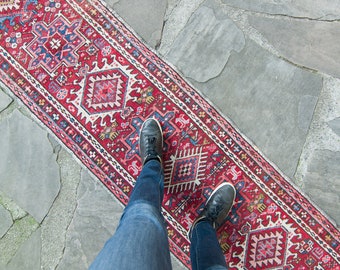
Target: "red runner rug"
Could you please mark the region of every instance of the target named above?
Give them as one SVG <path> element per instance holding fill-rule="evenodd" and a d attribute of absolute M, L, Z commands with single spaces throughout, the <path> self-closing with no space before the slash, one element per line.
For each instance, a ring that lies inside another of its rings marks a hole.
<path fill-rule="evenodd" d="M 339 269 L 339 231 L 298 191 L 232 127 L 228 121 L 220 114 L 172 68 L 147 47 L 110 11 L 99 1 L 33 0 L 0 2 L 0 76 L 2 83 L 36 115 L 38 119 L 68 147 L 74 154 L 122 203 L 126 204 L 141 167 L 138 151 L 138 134 L 143 121 L 152 116 L 157 118 L 163 126 L 165 139 L 165 193 L 163 213 L 168 223 L 167 227 L 172 253 L 189 268 L 189 244 L 187 231 L 214 187 L 225 181 L 233 183 L 237 190 L 236 203 L 224 226 L 219 229 L 219 239 L 230 269 Z"/>

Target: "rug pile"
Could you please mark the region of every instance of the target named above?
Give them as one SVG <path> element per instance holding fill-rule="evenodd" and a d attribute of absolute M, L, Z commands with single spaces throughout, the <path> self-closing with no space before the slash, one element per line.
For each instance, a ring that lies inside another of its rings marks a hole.
<path fill-rule="evenodd" d="M 11 0 L 0 4 L 0 81 L 32 111 L 36 116 L 122 203 L 126 204 L 141 168 L 138 152 L 138 136 L 143 120 L 153 116 L 161 122 L 165 138 L 164 152 L 165 194 L 162 211 L 166 219 L 171 251 L 183 264 L 189 267 L 189 244 L 187 231 L 214 188 L 223 182 L 232 182 L 237 190 L 236 203 L 224 226 L 219 229 L 219 240 L 231 269 L 339 269 L 339 231 L 265 159 L 230 124 L 227 119 L 220 114 L 170 66 L 152 51 L 108 9 L 99 1 L 35 0 Z"/>

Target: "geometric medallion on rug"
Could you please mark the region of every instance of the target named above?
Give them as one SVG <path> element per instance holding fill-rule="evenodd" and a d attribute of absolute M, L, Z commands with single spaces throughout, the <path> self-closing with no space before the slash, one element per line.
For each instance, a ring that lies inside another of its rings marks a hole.
<path fill-rule="evenodd" d="M 139 131 L 146 118 L 155 117 L 160 121 L 164 134 L 164 151 L 165 193 L 162 212 L 166 220 L 171 251 L 186 267 L 190 266 L 188 231 L 192 223 L 203 207 L 204 203 L 216 186 L 224 182 L 231 182 L 237 189 L 236 201 L 231 213 L 218 232 L 219 240 L 230 269 L 339 269 L 340 257 L 340 233 L 333 224 L 305 197 L 229 123 L 227 119 L 217 111 L 167 63 L 151 50 L 111 11 L 99 1 L 33 0 L 19 1 L 13 0 L 0 3 L 0 78 L 3 86 L 8 88 L 37 118 L 54 135 L 115 195 L 120 202 L 126 205 L 142 165 L 139 157 L 138 143 Z"/>

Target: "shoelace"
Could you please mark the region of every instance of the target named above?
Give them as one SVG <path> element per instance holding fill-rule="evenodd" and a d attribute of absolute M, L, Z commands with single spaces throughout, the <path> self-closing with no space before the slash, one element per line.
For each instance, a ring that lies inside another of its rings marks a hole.
<path fill-rule="evenodd" d="M 146 151 L 148 154 L 148 155 L 152 154 L 151 155 L 155 154 L 156 156 L 157 154 L 155 150 L 155 148 L 156 138 L 154 137 L 148 137 L 146 141 L 147 142 L 146 145 Z"/>
<path fill-rule="evenodd" d="M 223 206 L 221 205 L 214 205 L 213 208 L 212 206 L 208 212 L 209 214 L 209 218 L 213 219 L 213 220 L 217 219 L 218 216 L 221 212 L 223 210 Z"/>

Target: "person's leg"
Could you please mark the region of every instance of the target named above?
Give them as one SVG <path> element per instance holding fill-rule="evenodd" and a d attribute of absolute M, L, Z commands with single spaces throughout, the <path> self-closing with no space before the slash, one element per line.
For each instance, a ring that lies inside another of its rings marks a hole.
<path fill-rule="evenodd" d="M 216 232 L 212 225 L 207 221 L 202 221 L 197 223 L 192 230 L 190 252 L 191 261 L 192 265 L 192 270 L 209 269 L 227 269 L 226 262 L 217 238 Z"/>
<path fill-rule="evenodd" d="M 139 269 L 143 270 L 156 269 L 171 269 L 171 265 L 168 239 L 163 217 L 160 212 L 163 195 L 164 176 L 161 162 L 162 140 L 162 135 L 160 126 L 157 121 L 149 119 L 142 126 L 140 137 L 140 153 L 143 164 L 143 168 L 130 197 L 129 203 L 125 209 L 116 232 L 107 242 L 89 269 Z"/>
<path fill-rule="evenodd" d="M 130 196 L 129 202 L 127 208 L 136 203 L 146 202 L 152 205 L 160 211 L 163 198 L 164 178 L 162 166 L 160 162 L 156 160 L 150 160 L 144 165 L 142 170 L 136 182 L 136 184 Z"/>
<path fill-rule="evenodd" d="M 137 181 L 129 202 L 123 214 L 119 225 L 115 233 L 105 245 L 89 269 L 158 269 L 171 269 L 170 255 L 167 234 L 164 224 L 164 220 L 160 212 L 160 205 L 162 197 L 163 174 L 160 162 L 151 159 L 144 167 Z"/>
<path fill-rule="evenodd" d="M 190 252 L 190 256 L 193 270 L 213 270 L 227 269 L 227 265 L 222 251 L 218 241 L 215 229 L 219 227 L 224 221 L 231 209 L 236 195 L 236 191 L 233 185 L 229 183 L 224 183 L 217 187 L 208 199 L 203 210 L 194 222 L 190 230 L 189 235 L 191 243 Z"/>

